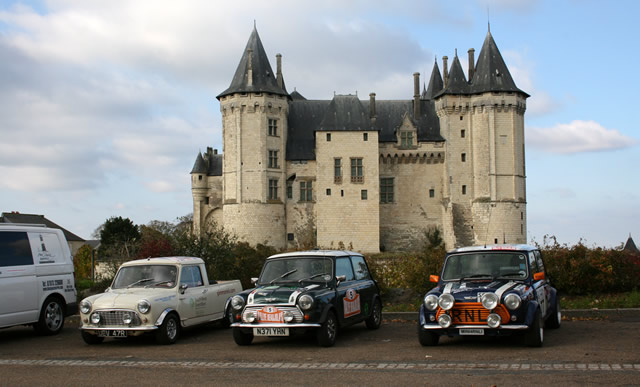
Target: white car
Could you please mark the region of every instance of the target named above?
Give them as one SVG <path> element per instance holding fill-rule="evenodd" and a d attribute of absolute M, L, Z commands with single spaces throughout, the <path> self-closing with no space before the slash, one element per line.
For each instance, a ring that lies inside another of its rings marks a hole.
<path fill-rule="evenodd" d="M 76 293 L 73 261 L 67 241 L 61 230 L 44 227 L 1 223 L 0 228 L 0 319 L 0 328 L 18 325 L 32 325 L 39 334 L 50 335 L 59 333 L 64 325 L 64 318 L 77 312 Z"/>
<path fill-rule="evenodd" d="M 242 286 L 239 280 L 209 282 L 204 262 L 201 258 L 187 257 L 165 257 L 142 259 L 124 263 L 118 270 L 111 286 L 104 293 L 87 297 L 80 303 L 81 329 L 82 337 L 87 344 L 97 344 L 102 342 L 105 337 L 120 337 L 137 336 L 146 333 L 155 333 L 157 341 L 164 344 L 172 344 L 178 339 L 181 328 L 216 321 L 228 323 L 227 310 L 228 299 L 241 290 Z"/>

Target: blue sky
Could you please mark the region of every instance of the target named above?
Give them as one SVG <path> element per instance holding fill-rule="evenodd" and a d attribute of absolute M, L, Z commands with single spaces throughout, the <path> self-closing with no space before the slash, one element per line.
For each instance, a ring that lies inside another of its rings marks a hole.
<path fill-rule="evenodd" d="M 423 81 L 428 79 L 434 61 L 458 52 L 463 68 L 467 69 L 467 49 L 474 47 L 478 55 L 490 22 L 491 32 L 519 88 L 530 94 L 525 117 L 528 215 L 528 240 L 542 242 L 544 235 L 555 235 L 561 243 L 573 244 L 582 238 L 589 246 L 617 247 L 630 235 L 640 241 L 640 178 L 640 131 L 636 118 L 638 51 L 635 42 L 640 33 L 637 21 L 640 2 L 489 0 L 449 2 L 435 1 L 341 1 L 309 2 L 291 0 L 215 2 L 204 0 L 183 1 L 139 0 L 83 1 L 79 0 L 25 1 L 0 1 L 0 210 L 41 214 L 86 239 L 110 216 L 124 216 L 141 225 L 153 220 L 171 221 L 192 211 L 189 173 L 198 151 L 210 146 L 222 150 L 220 108 L 215 96 L 228 87 L 255 21 L 273 68 L 277 52 L 282 54 L 285 83 L 309 99 L 330 99 L 334 93 L 357 93 L 364 98 L 374 91 L 379 99 L 411 99 L 413 92 L 413 72 L 420 72 Z"/>

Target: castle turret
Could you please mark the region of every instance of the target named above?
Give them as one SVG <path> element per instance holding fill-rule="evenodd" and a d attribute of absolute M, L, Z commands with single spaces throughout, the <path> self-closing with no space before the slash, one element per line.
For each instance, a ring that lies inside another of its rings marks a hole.
<path fill-rule="evenodd" d="M 252 244 L 266 243 L 277 248 L 284 248 L 286 244 L 284 199 L 285 175 L 285 149 L 287 129 L 287 120 L 289 96 L 285 88 L 281 68 L 281 56 L 277 57 L 278 69 L 277 78 L 272 69 L 257 31 L 254 27 L 230 86 L 218 96 L 223 120 L 224 164 L 224 174 L 223 221 L 225 228 L 237 235 L 240 239 Z"/>

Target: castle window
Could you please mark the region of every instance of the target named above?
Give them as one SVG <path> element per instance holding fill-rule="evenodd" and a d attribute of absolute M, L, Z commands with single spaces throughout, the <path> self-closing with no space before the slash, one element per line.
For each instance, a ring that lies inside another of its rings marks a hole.
<path fill-rule="evenodd" d="M 326 141 L 329 142 L 331 141 L 331 133 L 327 133 L 326 136 Z"/>
<path fill-rule="evenodd" d="M 287 240 L 289 241 L 293 241 L 294 239 L 294 234 L 292 233 L 288 233 L 287 236 Z"/>
<path fill-rule="evenodd" d="M 400 132 L 400 146 L 404 148 L 413 146 L 413 134 L 415 134 L 411 131 Z"/>
<path fill-rule="evenodd" d="M 466 153 L 461 153 L 461 162 L 466 162 Z"/>
<path fill-rule="evenodd" d="M 368 141 L 368 133 L 363 133 L 363 141 Z"/>
<path fill-rule="evenodd" d="M 331 196 L 331 189 L 329 188 L 326 189 L 326 194 L 327 196 Z"/>
<path fill-rule="evenodd" d="M 361 200 L 367 200 L 367 190 L 361 190 Z"/>
<path fill-rule="evenodd" d="M 334 158 L 334 183 L 339 184 L 342 182 L 342 167 L 341 158 Z"/>
<path fill-rule="evenodd" d="M 202 179 L 202 175 L 198 175 L 198 180 L 201 181 Z"/>
<path fill-rule="evenodd" d="M 465 136 L 466 134 L 464 129 L 462 129 L 460 133 L 461 133 L 461 138 L 465 138 Z"/>
<path fill-rule="evenodd" d="M 278 163 L 278 151 L 276 150 L 269 150 L 268 163 L 268 167 L 271 168 L 279 168 Z"/>
<path fill-rule="evenodd" d="M 287 185 L 287 197 L 288 199 L 292 199 L 293 197 L 293 187 L 291 182 L 288 182 Z"/>
<path fill-rule="evenodd" d="M 380 203 L 393 203 L 394 197 L 394 178 L 380 178 Z"/>
<path fill-rule="evenodd" d="M 300 181 L 300 202 L 311 202 L 313 198 L 312 193 L 312 181 Z"/>
<path fill-rule="evenodd" d="M 354 183 L 363 183 L 364 181 L 363 168 L 363 159 L 361 158 L 351 158 L 351 182 Z"/>
<path fill-rule="evenodd" d="M 268 135 L 271 136 L 277 136 L 278 128 L 278 120 L 276 119 L 268 119 Z"/>
<path fill-rule="evenodd" d="M 466 195 L 467 190 L 467 186 L 466 185 L 462 185 L 462 194 L 465 195 Z"/>
<path fill-rule="evenodd" d="M 277 200 L 278 198 L 278 179 L 269 179 L 269 184 L 268 199 L 271 200 Z"/>
<path fill-rule="evenodd" d="M 460 120 L 463 120 L 463 116 L 460 116 Z"/>
<path fill-rule="evenodd" d="M 205 197 L 205 204 L 208 205 L 209 205 L 210 199 L 209 197 Z"/>
<path fill-rule="evenodd" d="M 430 189 L 429 192 L 429 196 L 430 198 L 434 198 L 435 196 L 435 191 L 434 189 Z"/>

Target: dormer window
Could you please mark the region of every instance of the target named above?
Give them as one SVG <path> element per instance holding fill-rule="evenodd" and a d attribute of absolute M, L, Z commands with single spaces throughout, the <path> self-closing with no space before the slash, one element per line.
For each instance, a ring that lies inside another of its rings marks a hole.
<path fill-rule="evenodd" d="M 400 147 L 405 148 L 413 147 L 414 145 L 414 132 L 412 131 L 404 131 L 400 132 Z"/>

